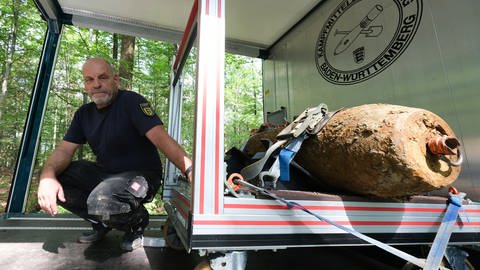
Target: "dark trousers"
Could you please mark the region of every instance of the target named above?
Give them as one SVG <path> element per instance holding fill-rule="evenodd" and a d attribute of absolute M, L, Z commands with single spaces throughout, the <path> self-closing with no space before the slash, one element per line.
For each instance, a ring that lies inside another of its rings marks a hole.
<path fill-rule="evenodd" d="M 108 226 L 125 231 L 133 231 L 137 230 L 139 226 L 144 228 L 148 222 L 148 213 L 142 204 L 151 201 L 160 187 L 162 175 L 160 171 L 128 171 L 116 174 L 109 174 L 104 172 L 93 162 L 81 160 L 79 161 L 73 161 L 67 169 L 57 177 L 63 188 L 66 200 L 65 202 L 59 202 L 60 205 L 78 216 L 92 222 L 95 229 L 95 224 L 103 221 L 97 216 L 88 214 L 87 200 L 90 194 L 98 184 L 105 180 L 113 178 L 126 182 L 138 175 L 142 176 L 147 180 L 148 184 L 147 194 L 145 198 L 139 199 L 140 205 L 137 209 L 132 209 L 131 212 L 116 216 Z"/>

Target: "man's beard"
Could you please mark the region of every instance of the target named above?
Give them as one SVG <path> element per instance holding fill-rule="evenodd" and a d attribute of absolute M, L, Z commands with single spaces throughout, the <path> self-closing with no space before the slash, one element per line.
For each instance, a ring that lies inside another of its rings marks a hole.
<path fill-rule="evenodd" d="M 97 96 L 93 95 L 91 98 L 93 102 L 98 106 L 96 107 L 102 107 L 106 106 L 110 104 L 112 99 L 112 95 L 110 94 L 105 94 L 107 95 Z"/>

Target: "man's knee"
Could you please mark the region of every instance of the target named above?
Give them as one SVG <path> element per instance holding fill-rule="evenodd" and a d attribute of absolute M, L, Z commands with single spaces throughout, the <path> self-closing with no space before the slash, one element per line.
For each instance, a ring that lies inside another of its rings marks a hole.
<path fill-rule="evenodd" d="M 88 214 L 98 216 L 102 221 L 107 222 L 114 216 L 121 221 L 131 213 L 135 212 L 140 207 L 143 200 L 146 196 L 148 189 L 148 184 L 144 177 L 137 176 L 131 179 L 119 177 L 115 177 L 107 179 L 98 184 L 90 194 L 87 200 Z"/>

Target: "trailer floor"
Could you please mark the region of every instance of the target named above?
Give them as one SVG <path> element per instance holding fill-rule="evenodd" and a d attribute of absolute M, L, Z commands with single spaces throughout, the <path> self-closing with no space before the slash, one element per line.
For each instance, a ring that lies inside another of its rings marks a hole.
<path fill-rule="evenodd" d="M 76 238 L 81 232 L 89 230 L 89 225 L 85 222 L 70 216 L 51 218 L 44 216 L 38 216 L 30 217 L 25 216 L 6 219 L 0 218 L 0 268 L 6 270 L 21 269 L 47 270 L 56 269 L 120 269 L 125 270 L 134 269 L 191 270 L 203 260 L 195 250 L 189 254 L 184 251 L 176 251 L 169 248 L 153 247 L 140 248 L 132 252 L 123 252 L 119 246 L 121 241 L 122 233 L 117 231 L 111 231 L 103 241 L 91 245 L 77 243 Z M 317 247 L 315 248 L 294 248 L 277 250 L 249 251 L 247 259 L 247 269 L 347 269 L 352 270 L 375 269 L 388 270 L 401 269 L 405 262 L 395 256 L 391 255 L 376 247 Z M 152 220 L 145 235 L 151 239 L 161 239 L 161 226 L 166 218 L 159 217 Z"/>

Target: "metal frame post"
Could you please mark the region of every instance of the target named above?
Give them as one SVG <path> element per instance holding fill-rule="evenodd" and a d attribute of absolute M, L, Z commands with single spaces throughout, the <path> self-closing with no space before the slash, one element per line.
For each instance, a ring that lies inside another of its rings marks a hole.
<path fill-rule="evenodd" d="M 224 76 L 225 30 L 225 0 L 199 0 L 197 33 L 198 51 L 196 86 L 196 108 L 194 152 L 194 165 L 193 216 L 205 214 L 219 214 L 223 212 L 224 161 Z"/>
<path fill-rule="evenodd" d="M 36 79 L 29 106 L 29 110 L 19 153 L 15 170 L 15 174 L 12 183 L 6 210 L 7 216 L 14 213 L 18 214 L 24 212 L 28 193 L 28 188 L 30 184 L 42 122 L 46 106 L 49 89 L 53 73 L 53 70 L 61 36 L 62 24 L 56 20 L 47 19 L 48 26 L 40 62 L 38 67 Z"/>
<path fill-rule="evenodd" d="M 183 92 L 183 75 L 179 74 L 177 78 L 175 71 L 172 71 L 172 82 L 170 86 L 169 107 L 169 111 L 168 132 L 171 137 L 175 140 L 181 144 L 182 138 L 181 139 L 182 114 L 183 102 L 182 104 Z M 165 180 L 163 190 L 163 199 L 168 200 L 172 197 L 171 193 L 173 188 L 176 184 L 176 176 L 177 170 L 176 166 L 167 159 L 165 166 Z"/>

